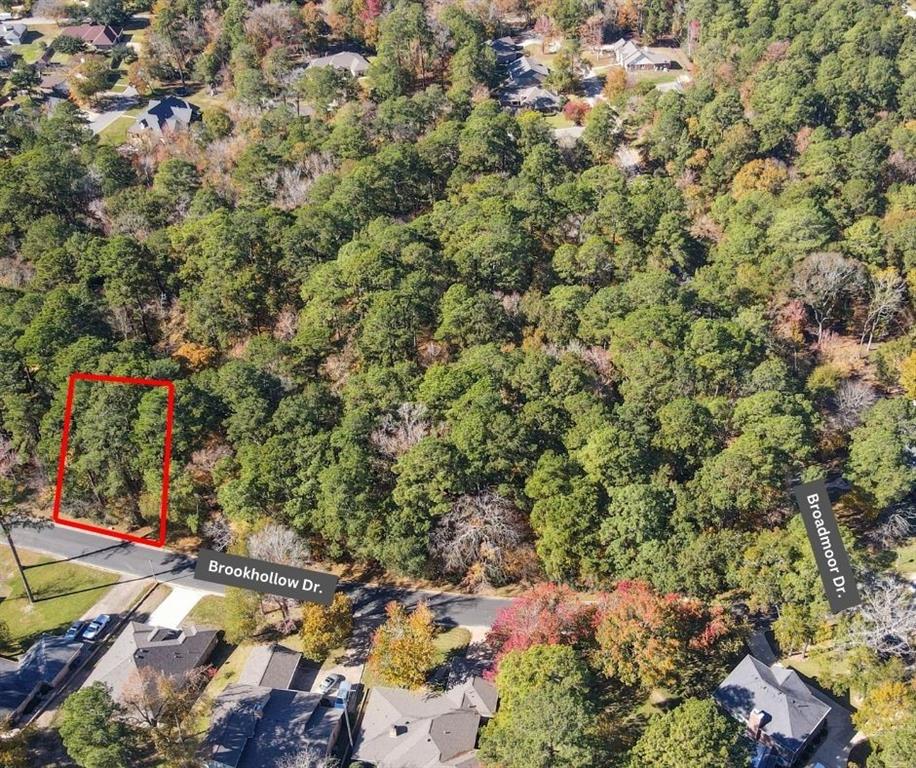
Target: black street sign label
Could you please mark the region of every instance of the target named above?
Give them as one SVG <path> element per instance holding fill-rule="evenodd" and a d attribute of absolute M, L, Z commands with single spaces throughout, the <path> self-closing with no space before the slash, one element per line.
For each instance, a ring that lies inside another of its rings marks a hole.
<path fill-rule="evenodd" d="M 195 569 L 195 578 L 201 580 L 244 589 L 327 605 L 332 602 L 338 579 L 335 575 L 201 548 Z"/>
<path fill-rule="evenodd" d="M 804 523 L 831 610 L 836 613 L 858 605 L 861 601 L 849 559 L 840 535 L 824 481 L 818 480 L 798 486 L 793 489 Z"/>

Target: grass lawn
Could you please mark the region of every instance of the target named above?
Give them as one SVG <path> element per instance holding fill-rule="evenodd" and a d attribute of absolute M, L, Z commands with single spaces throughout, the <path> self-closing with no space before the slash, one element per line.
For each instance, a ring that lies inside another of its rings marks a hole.
<path fill-rule="evenodd" d="M 463 627 L 455 627 L 437 635 L 434 641 L 437 654 L 437 664 L 441 664 L 448 660 L 450 656 L 467 648 L 471 641 L 471 635 L 470 631 Z"/>
<path fill-rule="evenodd" d="M 7 547 L 0 547 L 0 619 L 10 630 L 10 643 L 0 646 L 0 655 L 19 655 L 42 633 L 62 631 L 72 622 L 88 611 L 117 581 L 117 575 L 69 562 L 53 563 L 52 559 L 20 549 L 20 556 L 26 565 L 54 563 L 46 566 L 27 569 L 26 574 L 38 602 L 31 606 L 27 599 L 10 551 Z"/>
<path fill-rule="evenodd" d="M 202 627 L 220 629 L 224 628 L 223 622 L 225 610 L 224 605 L 224 598 L 217 595 L 205 595 L 193 608 L 185 620 L 185 623 L 192 624 Z"/>
<path fill-rule="evenodd" d="M 908 542 L 909 543 L 896 549 L 896 559 L 894 563 L 894 568 L 899 572 L 903 574 L 910 573 L 916 573 L 916 536 Z"/>
<path fill-rule="evenodd" d="M 128 135 L 128 131 L 135 121 L 135 116 L 128 113 L 119 117 L 100 132 L 99 137 L 100 142 L 114 146 L 119 146 L 127 141 Z"/>
<path fill-rule="evenodd" d="M 561 111 L 556 114 L 546 117 L 547 124 L 552 128 L 563 128 L 574 127 L 575 123 L 567 118 Z"/>

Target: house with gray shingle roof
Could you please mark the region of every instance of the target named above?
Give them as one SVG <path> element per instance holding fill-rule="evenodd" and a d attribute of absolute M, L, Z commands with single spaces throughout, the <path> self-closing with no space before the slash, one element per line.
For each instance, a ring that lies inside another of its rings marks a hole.
<path fill-rule="evenodd" d="M 81 642 L 68 640 L 61 636 L 44 635 L 28 649 L 18 663 L 0 658 L 0 725 L 5 721 L 14 722 L 43 693 L 59 685 L 68 675 L 78 659 L 84 646 Z"/>
<path fill-rule="evenodd" d="M 214 701 L 211 719 L 212 725 L 206 741 L 207 768 L 276 768 L 305 751 L 316 760 L 330 755 L 339 736 L 344 709 L 325 705 L 321 694 L 291 689 L 301 654 L 281 646 L 256 646 L 251 652 L 238 681 L 226 687 Z"/>
<path fill-rule="evenodd" d="M 0 23 L 0 38 L 3 38 L 8 45 L 19 45 L 23 43 L 23 39 L 27 33 L 27 25 L 15 22 Z"/>
<path fill-rule="evenodd" d="M 770 754 L 763 757 L 771 760 L 771 764 L 787 768 L 794 765 L 805 748 L 819 733 L 824 726 L 831 708 L 814 694 L 795 671 L 776 664 L 769 666 L 748 654 L 719 686 L 713 695 L 714 700 L 735 719 L 745 724 L 748 736 Z"/>
<path fill-rule="evenodd" d="M 308 67 L 310 68 L 331 66 L 337 69 L 348 70 L 353 77 L 360 77 L 369 69 L 369 63 L 362 55 L 357 52 L 347 51 L 342 51 L 333 54 L 316 58 L 309 62 Z"/>
<path fill-rule="evenodd" d="M 398 688 L 374 687 L 369 695 L 353 754 L 354 759 L 382 768 L 480 768 L 475 749 L 481 722 L 495 714 L 498 698 L 495 686 L 481 678 L 474 678 L 441 694 L 417 693 Z"/>
<path fill-rule="evenodd" d="M 145 112 L 138 115 L 134 124 L 128 129 L 129 133 L 136 135 L 149 134 L 159 137 L 187 129 L 192 121 L 198 117 L 197 107 L 177 97 L 169 96 L 160 100 L 154 100 L 150 101 Z"/>

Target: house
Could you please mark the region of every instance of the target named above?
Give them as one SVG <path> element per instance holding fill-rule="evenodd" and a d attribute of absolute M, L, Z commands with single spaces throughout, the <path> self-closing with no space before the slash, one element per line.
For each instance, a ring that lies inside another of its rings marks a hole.
<path fill-rule="evenodd" d="M 133 135 L 149 134 L 161 138 L 166 135 L 188 129 L 190 123 L 198 117 L 198 112 L 195 106 L 177 97 L 168 96 L 160 100 L 153 100 L 149 102 L 146 111 L 137 116 L 134 124 L 127 131 Z"/>
<path fill-rule="evenodd" d="M 671 60 L 646 48 L 637 46 L 633 41 L 621 38 L 614 43 L 606 46 L 602 46 L 602 50 L 613 54 L 617 64 L 627 71 L 663 71 L 671 68 Z"/>
<path fill-rule="evenodd" d="M 15 56 L 12 47 L 0 44 L 0 68 L 8 68 L 12 66 Z"/>
<path fill-rule="evenodd" d="M 22 715 L 41 694 L 60 685 L 72 670 L 80 656 L 84 646 L 80 641 L 70 641 L 61 636 L 44 635 L 30 647 L 18 663 L 0 658 L 0 722 L 12 722 Z"/>
<path fill-rule="evenodd" d="M 134 621 L 119 635 L 106 654 L 98 661 L 84 685 L 88 686 L 97 681 L 105 682 L 111 688 L 114 699 L 120 699 L 129 683 L 139 670 L 153 670 L 178 681 L 200 667 L 205 667 L 218 641 L 218 632 L 214 630 L 198 630 L 192 627 L 185 630 L 178 630 L 154 626 Z"/>
<path fill-rule="evenodd" d="M 816 696 L 796 672 L 777 663 L 769 666 L 748 654 L 732 671 L 713 694 L 715 701 L 734 718 L 746 725 L 748 737 L 760 745 L 759 756 L 761 763 L 788 768 L 794 765 L 801 754 L 824 727 L 831 707 Z"/>
<path fill-rule="evenodd" d="M 538 86 L 524 88 L 506 91 L 504 100 L 506 104 L 519 110 L 530 109 L 550 114 L 558 112 L 561 105 L 560 96 L 553 92 Z"/>
<path fill-rule="evenodd" d="M 19 45 L 23 44 L 23 40 L 28 30 L 25 24 L 13 22 L 0 23 L 0 38 L 4 39 L 7 45 Z"/>
<path fill-rule="evenodd" d="M 480 768 L 475 752 L 480 723 L 494 715 L 498 704 L 498 695 L 494 685 L 477 677 L 440 694 L 416 693 L 398 688 L 374 687 L 369 695 L 353 754 L 354 759 L 382 768 Z"/>
<path fill-rule="evenodd" d="M 309 62 L 308 67 L 325 67 L 329 66 L 339 69 L 347 70 L 355 78 L 364 75 L 369 68 L 369 62 L 360 54 L 356 52 L 346 51 L 342 51 L 334 54 L 316 58 Z"/>
<path fill-rule="evenodd" d="M 302 655 L 281 646 L 257 646 L 253 649 L 237 682 L 227 686 L 214 702 L 211 720 L 212 724 L 206 743 L 207 768 L 276 768 L 304 751 L 317 760 L 329 756 L 339 736 L 344 709 L 324 705 L 321 694 L 291 688 Z"/>
<path fill-rule="evenodd" d="M 47 96 L 55 96 L 59 98 L 66 98 L 69 94 L 69 88 L 66 75 L 62 69 L 55 68 L 44 72 L 38 87 L 41 92 Z"/>
<path fill-rule="evenodd" d="M 488 41 L 487 45 L 493 50 L 496 57 L 496 61 L 499 66 L 505 66 L 516 60 L 522 56 L 521 47 L 510 37 L 506 36 L 501 38 Z"/>
<path fill-rule="evenodd" d="M 508 69 L 508 81 L 507 86 L 518 89 L 542 84 L 546 78 L 549 72 L 547 67 L 524 55 L 509 64 Z"/>
<path fill-rule="evenodd" d="M 65 27 L 61 30 L 61 34 L 81 40 L 87 45 L 99 50 L 109 50 L 120 42 L 122 33 L 107 25 L 89 24 L 81 24 Z"/>

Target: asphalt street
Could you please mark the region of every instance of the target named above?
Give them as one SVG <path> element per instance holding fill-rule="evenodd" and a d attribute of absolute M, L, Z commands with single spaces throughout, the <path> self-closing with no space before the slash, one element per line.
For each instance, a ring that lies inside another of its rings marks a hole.
<path fill-rule="evenodd" d="M 224 594 L 225 586 L 194 579 L 195 558 L 161 548 L 119 541 L 112 538 L 63 526 L 54 525 L 44 529 L 14 528 L 13 539 L 16 546 L 91 565 L 138 578 L 155 578 L 162 582 L 201 590 L 213 594 Z M 490 626 L 500 610 L 511 603 L 510 599 L 390 587 L 347 582 L 338 586 L 353 599 L 355 616 L 368 617 L 382 614 L 387 603 L 396 599 L 409 607 L 425 599 L 439 622 L 463 626 Z"/>

